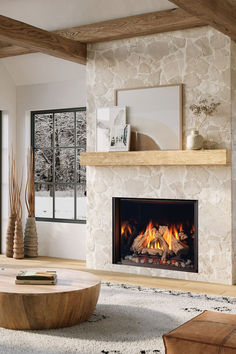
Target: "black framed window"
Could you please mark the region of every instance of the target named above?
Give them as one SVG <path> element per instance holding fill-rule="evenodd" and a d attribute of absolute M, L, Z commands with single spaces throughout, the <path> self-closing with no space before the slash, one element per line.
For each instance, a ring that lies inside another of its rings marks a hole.
<path fill-rule="evenodd" d="M 53 110 L 31 112 L 32 140 L 32 145 L 34 162 L 35 180 L 35 207 L 36 219 L 42 221 L 75 222 L 86 223 L 86 167 L 80 165 L 80 153 L 86 151 L 86 107 L 78 108 Z"/>

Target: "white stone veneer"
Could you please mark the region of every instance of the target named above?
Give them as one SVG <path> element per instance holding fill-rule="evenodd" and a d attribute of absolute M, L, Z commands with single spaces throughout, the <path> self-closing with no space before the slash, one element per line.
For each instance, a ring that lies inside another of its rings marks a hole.
<path fill-rule="evenodd" d="M 87 193 L 88 197 L 87 228 L 87 266 L 91 268 L 102 269 L 157 276 L 214 282 L 230 284 L 234 281 L 232 261 L 235 259 L 232 244 L 232 214 L 231 197 L 232 189 L 231 166 L 218 167 L 165 166 L 161 167 L 87 167 Z M 209 27 L 193 29 L 109 42 L 88 45 L 87 84 L 88 138 L 88 151 L 95 151 L 95 120 L 97 107 L 114 105 L 114 89 L 119 88 L 180 83 L 184 83 L 184 103 L 183 130 L 184 144 L 189 129 L 193 128 L 193 120 L 187 107 L 202 95 L 209 95 L 221 102 L 218 112 L 207 123 L 201 131 L 205 138 L 205 148 L 231 148 L 231 42 L 228 37 Z M 199 203 L 199 273 L 194 273 L 118 265 L 112 265 L 112 197 L 126 197 L 184 199 L 197 199 Z"/>
<path fill-rule="evenodd" d="M 117 167 L 113 168 L 101 167 L 88 167 L 88 217 L 87 264 L 89 268 L 113 270 L 141 274 L 178 278 L 227 283 L 231 283 L 232 272 L 231 257 L 231 189 L 230 167 L 176 167 Z M 193 199 L 198 200 L 199 237 L 198 241 L 199 249 L 199 273 L 193 273 L 162 270 L 158 269 L 126 266 L 112 264 L 112 197 L 164 198 L 169 199 Z"/>

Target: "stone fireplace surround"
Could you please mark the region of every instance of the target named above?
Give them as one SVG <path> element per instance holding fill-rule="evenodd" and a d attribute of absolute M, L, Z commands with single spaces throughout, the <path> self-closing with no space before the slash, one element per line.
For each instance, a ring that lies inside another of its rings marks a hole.
<path fill-rule="evenodd" d="M 230 167 L 178 167 L 174 166 L 158 167 L 127 167 L 88 167 L 88 217 L 87 264 L 88 268 L 102 269 L 146 275 L 195 280 L 218 282 L 231 284 L 232 278 L 231 213 L 231 179 Z M 198 273 L 186 273 L 182 272 L 148 268 L 142 268 L 112 264 L 112 199 L 114 197 L 123 197 L 153 198 L 172 199 L 191 199 L 198 200 L 198 215 L 199 225 L 198 241 L 199 269 Z M 92 186 L 93 191 L 89 196 L 89 191 Z"/>
<path fill-rule="evenodd" d="M 231 284 L 235 282 L 235 250 L 233 217 L 235 208 L 232 196 L 234 191 L 234 164 L 233 169 L 229 166 L 121 166 L 87 167 L 87 193 L 88 197 L 87 212 L 87 266 L 91 268 L 146 275 Z M 88 49 L 87 81 L 88 133 L 88 151 L 94 151 L 96 107 L 114 105 L 114 88 L 169 84 L 182 82 L 184 86 L 183 140 L 186 141 L 186 136 L 193 123 L 188 111 L 189 104 L 201 94 L 210 94 L 221 102 L 219 113 L 207 124 L 202 132 L 207 141 L 206 148 L 224 148 L 231 149 L 231 135 L 234 131 L 234 123 L 231 128 L 231 105 L 233 105 L 233 84 L 235 80 L 235 61 L 230 60 L 235 57 L 236 49 L 228 37 L 209 27 L 203 27 L 194 29 L 90 45 Z M 176 199 L 191 199 L 198 200 L 198 217 L 199 223 L 198 244 L 199 266 L 198 273 L 189 273 L 149 268 L 132 267 L 112 264 L 112 197 L 126 197 Z"/>

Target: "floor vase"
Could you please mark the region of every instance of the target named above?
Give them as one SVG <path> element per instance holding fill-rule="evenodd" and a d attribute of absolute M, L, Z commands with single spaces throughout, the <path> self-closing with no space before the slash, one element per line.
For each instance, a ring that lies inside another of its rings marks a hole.
<path fill-rule="evenodd" d="M 26 257 L 37 257 L 38 255 L 38 242 L 37 231 L 36 226 L 35 217 L 28 217 L 26 223 L 24 237 L 24 252 Z"/>
<path fill-rule="evenodd" d="M 13 246 L 14 236 L 15 226 L 16 216 L 14 215 L 12 215 L 9 217 L 7 230 L 6 237 L 6 256 L 12 258 L 13 256 Z"/>
<path fill-rule="evenodd" d="M 24 258 L 24 249 L 23 230 L 22 223 L 21 219 L 17 218 L 15 222 L 14 240 L 13 243 L 13 258 L 17 259 L 21 259 Z"/>

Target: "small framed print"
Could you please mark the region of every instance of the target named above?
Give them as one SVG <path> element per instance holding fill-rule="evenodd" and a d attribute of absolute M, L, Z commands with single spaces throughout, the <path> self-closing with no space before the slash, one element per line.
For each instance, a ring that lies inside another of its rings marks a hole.
<path fill-rule="evenodd" d="M 129 151 L 130 145 L 130 139 L 131 131 L 129 123 L 124 125 L 115 125 L 111 127 L 110 136 L 110 142 L 109 151 Z"/>
<path fill-rule="evenodd" d="M 111 129 L 115 126 L 124 126 L 126 123 L 126 107 L 115 106 L 111 107 L 97 108 L 96 127 L 96 151 L 99 152 L 104 152 L 109 151 L 110 147 L 110 141 Z"/>

